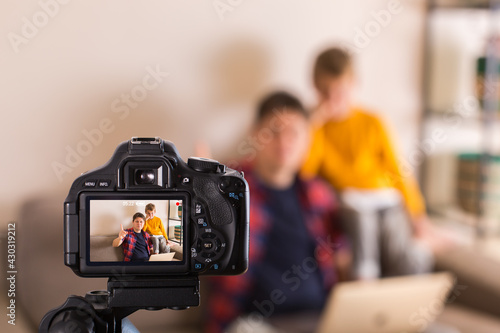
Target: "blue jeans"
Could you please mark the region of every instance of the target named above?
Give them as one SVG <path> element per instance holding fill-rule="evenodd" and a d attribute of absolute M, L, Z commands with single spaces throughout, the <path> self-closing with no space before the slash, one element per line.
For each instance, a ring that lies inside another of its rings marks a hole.
<path fill-rule="evenodd" d="M 124 318 L 122 321 L 122 333 L 140 333 L 140 332 L 132 323 L 128 318 Z"/>

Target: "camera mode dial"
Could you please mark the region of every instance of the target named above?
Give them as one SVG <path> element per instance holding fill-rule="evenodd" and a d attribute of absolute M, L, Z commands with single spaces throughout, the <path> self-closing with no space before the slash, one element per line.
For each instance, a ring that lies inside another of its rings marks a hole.
<path fill-rule="evenodd" d="M 188 166 L 195 170 L 195 171 L 207 173 L 224 173 L 225 171 L 225 166 L 221 164 L 217 161 L 216 160 L 199 157 L 190 157 L 187 162 Z"/>

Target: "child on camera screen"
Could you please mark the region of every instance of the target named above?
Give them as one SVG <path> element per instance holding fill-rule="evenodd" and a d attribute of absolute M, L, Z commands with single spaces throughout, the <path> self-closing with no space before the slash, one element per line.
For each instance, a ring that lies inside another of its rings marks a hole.
<path fill-rule="evenodd" d="M 165 253 L 170 253 L 170 243 L 167 236 L 162 222 L 160 218 L 156 216 L 156 209 L 154 203 L 148 203 L 145 208 L 146 220 L 143 230 L 151 235 L 153 246 L 153 250 L 154 254 Z"/>

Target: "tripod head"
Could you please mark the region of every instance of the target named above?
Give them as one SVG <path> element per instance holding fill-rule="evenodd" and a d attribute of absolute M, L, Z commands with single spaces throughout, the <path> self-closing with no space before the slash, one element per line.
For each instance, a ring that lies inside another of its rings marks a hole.
<path fill-rule="evenodd" d="M 124 279 L 112 278 L 108 279 L 107 291 L 90 291 L 85 297 L 77 296 L 69 296 L 65 303 L 61 306 L 48 312 L 40 322 L 39 333 L 93 332 L 100 333 L 119 333 L 122 329 L 122 319 L 140 309 L 155 310 L 168 308 L 177 310 L 186 309 L 192 306 L 198 306 L 200 300 L 198 276 L 186 276 L 184 277 L 171 277 L 161 280 L 154 278 L 136 278 Z"/>

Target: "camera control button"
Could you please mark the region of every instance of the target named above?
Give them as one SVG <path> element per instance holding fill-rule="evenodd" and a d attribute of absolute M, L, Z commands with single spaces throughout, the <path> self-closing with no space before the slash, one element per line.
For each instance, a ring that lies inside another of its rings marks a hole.
<path fill-rule="evenodd" d="M 221 246 L 222 244 L 219 238 L 218 237 L 215 241 L 215 251 L 218 252 L 221 250 Z"/>
<path fill-rule="evenodd" d="M 243 191 L 245 190 L 245 186 L 242 180 L 239 179 L 235 181 L 235 185 L 238 190 L 243 190 Z"/>
<path fill-rule="evenodd" d="M 199 215 L 203 214 L 203 208 L 201 204 L 200 203 L 196 203 L 195 206 L 195 215 Z"/>
<path fill-rule="evenodd" d="M 111 185 L 111 181 L 109 180 L 99 180 L 98 183 L 98 187 L 103 188 L 109 188 Z"/>
<path fill-rule="evenodd" d="M 88 188 L 95 188 L 97 184 L 97 181 L 95 180 L 86 180 L 83 185 L 83 187 Z"/>
<path fill-rule="evenodd" d="M 204 252 L 200 255 L 204 258 L 212 258 L 216 256 L 216 254 L 214 253 L 208 252 Z"/>
<path fill-rule="evenodd" d="M 190 183 L 190 178 L 188 177 L 183 177 L 182 180 L 182 184 L 187 185 Z"/>
<path fill-rule="evenodd" d="M 205 232 L 207 233 L 202 234 L 202 238 L 207 239 L 212 239 L 216 238 L 216 235 L 215 234 L 210 232 Z"/>
<path fill-rule="evenodd" d="M 211 265 L 209 269 L 213 271 L 216 271 L 220 269 L 220 265 L 216 263 L 212 265 Z"/>
<path fill-rule="evenodd" d="M 231 184 L 231 178 L 229 177 L 223 177 L 220 183 L 219 184 L 219 189 L 224 193 L 226 193 L 229 188 L 230 188 Z"/>
<path fill-rule="evenodd" d="M 205 265 L 204 263 L 196 262 L 194 264 L 194 268 L 196 271 L 200 271 L 204 269 Z"/>
<path fill-rule="evenodd" d="M 212 251 L 215 247 L 214 248 L 214 243 L 210 240 L 204 240 L 202 244 L 203 250 L 208 251 Z"/>
<path fill-rule="evenodd" d="M 197 218 L 197 223 L 199 227 L 207 227 L 208 225 L 205 218 L 204 217 L 201 217 Z"/>

